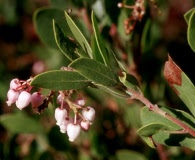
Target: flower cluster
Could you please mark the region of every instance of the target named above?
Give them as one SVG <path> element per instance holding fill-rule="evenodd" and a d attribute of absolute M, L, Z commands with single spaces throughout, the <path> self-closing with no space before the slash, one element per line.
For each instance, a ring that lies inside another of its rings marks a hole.
<path fill-rule="evenodd" d="M 65 95 L 68 92 L 64 92 L 60 91 L 58 96 L 57 98 L 57 102 L 60 106 L 59 107 L 55 109 L 55 118 L 57 122 L 55 123 L 60 127 L 60 131 L 63 133 L 66 133 L 66 131 L 69 138 L 69 141 L 74 141 L 79 135 L 81 131 L 81 130 L 88 131 L 89 128 L 91 124 L 92 124 L 95 117 L 95 110 L 91 107 L 90 106 L 84 107 L 85 105 L 85 101 L 83 98 L 79 98 L 74 102 L 70 101 L 69 97 Z M 73 111 L 74 116 L 71 117 L 71 112 L 69 111 Z"/>
<path fill-rule="evenodd" d="M 137 22 L 137 21 L 141 21 L 145 13 L 144 0 L 136 0 L 135 4 L 133 6 L 129 6 L 122 3 L 118 3 L 118 7 L 120 8 L 124 8 L 133 9 L 130 17 L 124 21 L 125 28 L 126 32 L 126 34 L 130 34 L 133 30 L 134 29 Z"/>
<path fill-rule="evenodd" d="M 67 91 L 58 91 L 57 94 L 57 99 L 56 101 L 59 106 L 55 109 L 55 114 L 56 124 L 60 127 L 60 131 L 63 133 L 67 133 L 68 136 L 70 141 L 74 141 L 79 135 L 81 131 L 81 130 L 88 131 L 95 117 L 95 110 L 91 107 L 89 106 L 85 107 L 85 101 L 83 98 L 79 98 L 75 101 L 73 102 L 69 99 L 71 99 L 71 94 L 74 92 L 71 90 Z M 53 96 L 54 98 L 55 92 L 51 91 L 49 95 L 47 96 L 42 95 L 41 90 L 40 88 L 38 92 L 33 92 L 31 95 L 31 92 L 33 87 L 30 85 L 32 78 L 26 81 L 16 78 L 10 81 L 10 88 L 8 92 L 7 93 L 7 98 L 8 100 L 6 102 L 8 106 L 9 106 L 15 103 L 17 107 L 21 110 L 31 104 L 32 108 L 38 112 L 39 113 L 41 113 L 44 109 L 48 107 L 49 102 L 52 102 Z M 72 113 L 73 111 L 74 116 L 71 117 Z"/>
<path fill-rule="evenodd" d="M 32 95 L 30 92 L 32 88 L 29 83 L 30 83 L 31 79 L 30 79 L 26 81 L 20 80 L 17 78 L 13 78 L 10 83 L 10 87 L 7 93 L 7 98 L 8 100 L 6 102 L 8 106 L 10 106 L 15 103 L 17 107 L 21 110 L 26 107 L 31 103 L 32 107 L 35 108 L 39 107 L 43 103 L 46 98 L 47 97 L 43 96 L 40 92 L 34 92 Z"/>

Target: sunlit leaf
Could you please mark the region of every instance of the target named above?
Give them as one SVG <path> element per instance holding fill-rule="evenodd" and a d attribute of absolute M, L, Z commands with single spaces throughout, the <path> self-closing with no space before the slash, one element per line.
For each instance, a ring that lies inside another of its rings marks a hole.
<path fill-rule="evenodd" d="M 171 58 L 171 57 L 168 58 L 170 59 L 166 62 L 164 72 L 165 77 L 171 86 L 181 99 L 186 105 L 193 115 L 195 116 L 195 97 L 194 99 L 195 93 L 195 88 L 193 84 L 189 78 L 187 76 L 174 62 Z"/>
<path fill-rule="evenodd" d="M 80 30 L 69 15 L 67 14 L 69 13 L 65 12 L 65 16 L 70 29 L 76 39 L 83 49 L 89 56 L 91 59 L 92 57 L 92 51 L 90 46 L 86 39 Z"/>
<path fill-rule="evenodd" d="M 75 71 L 56 70 L 54 70 L 52 71 L 45 72 L 41 74 L 40 74 L 33 78 L 31 85 L 34 86 L 48 89 L 55 90 L 66 90 L 79 89 L 85 87 L 87 87 L 90 83 L 91 82 L 77 72 Z"/>
<path fill-rule="evenodd" d="M 194 141 L 194 137 L 193 139 L 189 134 L 176 134 L 183 129 L 170 120 L 169 120 L 164 117 L 153 112 L 148 109 L 148 107 L 144 107 L 141 111 L 140 115 L 143 126 L 138 132 L 143 138 L 146 142 L 146 140 L 152 144 L 149 140 L 149 137 L 146 136 L 152 136 L 152 137 L 155 142 L 171 146 L 185 146 L 194 149 L 195 145 L 190 143 L 191 144 L 187 143 L 191 140 L 190 139 Z M 195 129 L 195 123 L 194 125 L 195 120 L 192 116 L 187 113 L 183 111 L 168 108 L 162 107 L 159 108 L 161 109 L 170 115 L 181 120 L 184 123 L 193 129 Z"/>
<path fill-rule="evenodd" d="M 9 132 L 17 134 L 18 133 L 39 133 L 43 132 L 43 129 L 40 123 L 36 120 L 32 118 L 21 112 L 20 113 L 6 114 L 0 116 L 0 122 Z"/>
<path fill-rule="evenodd" d="M 115 74 L 110 68 L 104 65 L 100 62 L 96 61 L 92 59 L 86 58 L 79 58 L 71 63 L 70 66 L 71 67 L 78 71 L 79 73 L 88 79 L 94 82 L 95 83 L 106 86 L 113 86 L 115 87 L 119 85 L 118 77 Z"/>
<path fill-rule="evenodd" d="M 195 52 L 195 11 L 193 11 L 190 15 L 190 19 L 188 15 L 187 18 L 189 18 L 188 25 L 187 36 L 188 42 L 192 50 Z"/>
<path fill-rule="evenodd" d="M 153 135 L 159 132 L 159 130 L 164 130 L 168 129 L 164 124 L 156 123 L 151 123 L 142 127 L 138 130 L 138 134 L 142 136 L 148 137 Z"/>
<path fill-rule="evenodd" d="M 105 65 L 109 65 L 107 52 L 104 44 L 101 38 L 100 33 L 99 31 L 97 22 L 93 12 L 92 12 L 91 16 L 93 29 L 95 37 L 95 42 L 98 49 L 97 52 L 93 53 L 94 54 L 94 58 L 96 58 L 96 60 L 101 62 L 105 64 Z"/>

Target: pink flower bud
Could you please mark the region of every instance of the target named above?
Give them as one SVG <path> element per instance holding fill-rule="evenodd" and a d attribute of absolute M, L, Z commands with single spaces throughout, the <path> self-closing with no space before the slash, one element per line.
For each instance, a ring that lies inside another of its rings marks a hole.
<path fill-rule="evenodd" d="M 12 89 L 9 89 L 8 93 L 7 91 L 7 96 L 8 100 L 6 102 L 8 106 L 9 106 L 17 101 L 19 94 L 19 92 Z"/>
<path fill-rule="evenodd" d="M 33 108 L 36 108 L 40 106 L 43 102 L 45 98 L 42 94 L 38 92 L 34 92 L 31 97 L 31 104 Z"/>
<path fill-rule="evenodd" d="M 80 106 L 84 106 L 85 104 L 85 100 L 83 98 L 79 98 L 78 100 L 77 98 L 76 104 Z"/>
<path fill-rule="evenodd" d="M 57 98 L 57 103 L 59 104 L 63 103 L 61 102 L 64 101 L 64 99 L 60 93 Z"/>
<path fill-rule="evenodd" d="M 88 131 L 88 130 L 90 126 L 90 122 L 86 120 L 87 121 L 81 121 L 81 124 L 80 122 L 81 127 L 84 131 Z"/>
<path fill-rule="evenodd" d="M 16 89 L 20 86 L 21 86 L 19 79 L 15 78 L 16 79 L 12 79 L 10 83 L 10 89 Z"/>
<path fill-rule="evenodd" d="M 67 116 L 67 112 L 66 109 L 62 109 L 58 107 L 58 108 L 55 109 L 55 118 L 57 122 L 55 123 L 60 126 L 61 124 L 62 126 L 62 123 Z"/>
<path fill-rule="evenodd" d="M 91 107 L 89 106 L 87 107 L 82 110 L 82 114 L 85 119 L 91 122 L 95 119 L 95 110 Z"/>
<path fill-rule="evenodd" d="M 69 138 L 69 141 L 73 142 L 79 135 L 81 130 L 81 129 L 80 125 L 71 123 L 69 123 L 67 127 L 67 134 Z"/>
<path fill-rule="evenodd" d="M 28 106 L 31 101 L 31 94 L 30 93 L 26 91 L 22 91 L 19 96 L 17 101 L 16 102 L 16 106 L 21 110 L 27 106 Z"/>

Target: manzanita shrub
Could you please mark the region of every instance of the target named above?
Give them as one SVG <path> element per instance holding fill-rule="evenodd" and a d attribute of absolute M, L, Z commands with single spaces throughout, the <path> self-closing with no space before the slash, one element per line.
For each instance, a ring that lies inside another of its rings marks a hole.
<path fill-rule="evenodd" d="M 186 147 L 195 151 L 195 89 L 194 85 L 188 77 L 167 53 L 168 59 L 164 67 L 164 76 L 167 81 L 173 90 L 181 99 L 189 111 L 174 109 L 165 105 L 155 104 L 144 96 L 142 89 L 142 85 L 133 74 L 128 71 L 126 65 L 118 59 L 117 55 L 113 52 L 102 37 L 96 17 L 93 11 L 91 11 L 90 25 L 92 29 L 91 42 L 86 38 L 81 26 L 77 25 L 74 13 L 69 9 L 63 11 L 57 8 L 45 7 L 37 10 L 34 14 L 34 23 L 37 32 L 41 40 L 52 49 L 58 49 L 64 56 L 64 65 L 59 69 L 47 71 L 25 80 L 13 79 L 10 84 L 10 88 L 7 94 L 7 105 L 15 104 L 21 110 L 31 104 L 32 108 L 41 115 L 47 108 L 50 103 L 55 107 L 55 116 L 56 123 L 59 127 L 59 132 L 66 133 L 70 141 L 75 141 L 79 136 L 81 131 L 88 131 L 95 120 L 95 115 L 98 116 L 93 106 L 87 105 L 85 99 L 78 94 L 79 90 L 90 88 L 104 91 L 116 97 L 126 100 L 138 100 L 143 103 L 143 107 L 140 111 L 140 115 L 142 126 L 137 132 L 138 134 L 150 147 L 155 148 L 160 144 L 168 146 L 177 146 Z M 142 21 L 146 11 L 145 6 L 149 3 L 142 0 L 137 0 L 133 6 L 128 6 L 123 3 L 118 3 L 118 8 L 128 8 L 132 9 L 131 15 L 124 23 L 124 29 L 127 34 L 132 34 L 138 22 Z M 195 33 L 195 9 L 191 9 L 186 13 L 184 17 L 188 26 L 187 35 L 188 33 L 188 42 L 192 50 L 195 51 L 195 45 L 194 41 Z M 46 95 L 41 92 L 45 89 L 51 91 Z M 77 95 L 76 100 L 73 96 Z"/>

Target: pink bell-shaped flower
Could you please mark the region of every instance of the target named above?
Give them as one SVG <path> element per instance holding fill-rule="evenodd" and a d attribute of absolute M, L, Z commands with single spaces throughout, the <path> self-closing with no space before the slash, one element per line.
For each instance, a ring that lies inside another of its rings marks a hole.
<path fill-rule="evenodd" d="M 76 102 L 75 103 L 80 106 L 84 106 L 85 105 L 85 101 L 84 98 L 78 98 Z"/>
<path fill-rule="evenodd" d="M 79 135 L 81 131 L 81 128 L 79 124 L 77 124 L 69 123 L 67 126 L 67 134 L 69 138 L 69 141 L 73 142 Z"/>
<path fill-rule="evenodd" d="M 42 96 L 42 94 L 38 92 L 34 92 L 31 97 L 31 104 L 33 108 L 36 108 L 40 106 L 43 102 L 45 98 L 43 94 Z"/>
<path fill-rule="evenodd" d="M 57 122 L 55 123 L 60 126 L 60 124 L 61 126 L 64 120 L 67 116 L 67 112 L 66 109 L 62 109 L 58 107 L 58 108 L 55 109 L 55 115 L 54 115 Z"/>
<path fill-rule="evenodd" d="M 28 106 L 31 101 L 31 94 L 30 93 L 26 91 L 22 91 L 19 96 L 17 101 L 16 102 L 16 106 L 21 110 L 27 106 Z"/>
<path fill-rule="evenodd" d="M 15 78 L 11 80 L 10 85 L 10 89 L 14 89 L 15 91 L 20 85 L 21 87 L 21 84 L 18 78 Z"/>
<path fill-rule="evenodd" d="M 17 100 L 19 96 L 19 92 L 15 90 L 11 89 L 9 89 L 7 93 L 7 96 L 8 100 L 6 102 L 8 106 L 9 106 L 17 101 Z"/>
<path fill-rule="evenodd" d="M 88 131 L 90 126 L 90 122 L 87 120 L 83 121 L 81 121 L 80 125 L 82 129 L 82 130 L 87 131 Z"/>
<path fill-rule="evenodd" d="M 91 122 L 95 119 L 95 110 L 91 107 L 89 106 L 85 108 L 82 110 L 82 116 L 87 120 Z"/>

